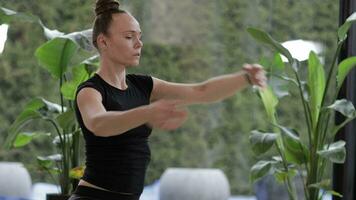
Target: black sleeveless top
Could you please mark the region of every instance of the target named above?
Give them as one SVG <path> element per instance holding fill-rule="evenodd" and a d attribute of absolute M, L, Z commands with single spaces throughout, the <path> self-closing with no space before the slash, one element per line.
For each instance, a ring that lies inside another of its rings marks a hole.
<path fill-rule="evenodd" d="M 143 190 L 145 173 L 150 159 L 150 150 L 148 144 L 148 137 L 152 130 L 146 125 L 139 126 L 119 135 L 108 137 L 100 137 L 96 136 L 89 130 L 85 126 L 77 105 L 75 100 L 75 108 L 77 119 L 82 130 L 86 144 L 86 167 L 82 179 L 95 185 L 112 191 L 137 194 L 141 194 Z M 80 85 L 77 90 L 77 94 L 82 88 L 89 87 L 96 89 L 102 95 L 102 103 L 107 111 L 125 111 L 143 105 L 149 104 L 150 95 L 153 87 L 153 82 L 150 76 L 130 74 L 126 76 L 126 80 L 128 87 L 125 91 L 112 86 L 106 82 L 97 74 Z"/>

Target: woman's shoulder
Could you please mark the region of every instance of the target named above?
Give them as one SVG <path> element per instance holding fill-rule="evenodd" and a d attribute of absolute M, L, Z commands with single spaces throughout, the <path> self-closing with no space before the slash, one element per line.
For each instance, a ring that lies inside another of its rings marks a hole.
<path fill-rule="evenodd" d="M 151 76 L 142 74 L 127 74 L 127 79 L 135 85 L 145 93 L 146 93 L 147 96 L 150 96 L 151 93 L 153 88 L 153 80 Z"/>
<path fill-rule="evenodd" d="M 81 89 L 85 88 L 90 87 L 88 88 L 93 88 L 97 90 L 101 93 L 104 91 L 104 88 L 99 76 L 98 76 L 95 72 L 92 76 L 85 81 L 80 84 L 79 85 L 77 88 L 77 94 Z"/>
<path fill-rule="evenodd" d="M 128 79 L 131 81 L 138 82 L 148 82 L 146 81 L 150 82 L 152 81 L 152 77 L 150 75 L 140 74 L 127 74 L 126 77 Z"/>

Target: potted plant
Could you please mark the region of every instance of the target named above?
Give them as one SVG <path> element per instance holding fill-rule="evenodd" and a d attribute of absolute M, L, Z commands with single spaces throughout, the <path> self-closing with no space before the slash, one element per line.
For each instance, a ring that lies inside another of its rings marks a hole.
<path fill-rule="evenodd" d="M 356 66 L 356 57 L 347 58 L 337 65 L 337 60 L 341 47 L 346 39 L 348 30 L 356 19 L 356 13 L 353 13 L 338 30 L 338 41 L 337 48 L 326 76 L 323 64 L 315 52 L 310 52 L 307 64 L 307 76 L 304 81 L 300 68 L 302 63 L 295 59 L 287 49 L 265 32 L 251 27 L 247 30 L 252 37 L 259 42 L 267 45 L 278 53 L 266 69 L 270 76 L 269 85 L 266 89 L 257 91 L 265 108 L 271 127 L 270 131 L 253 130 L 250 139 L 253 151 L 258 155 L 262 155 L 270 149 L 274 147 L 278 155 L 274 156 L 270 156 L 266 159 L 258 161 L 251 169 L 251 180 L 255 181 L 271 172 L 278 181 L 282 182 L 286 185 L 289 198 L 293 200 L 297 199 L 293 178 L 298 175 L 302 178 L 305 199 L 310 200 L 314 200 L 321 199 L 325 193 L 329 193 L 333 195 L 341 196 L 342 195 L 332 191 L 329 179 L 323 179 L 325 168 L 328 163 L 343 163 L 346 157 L 345 142 L 341 140 L 334 142 L 334 137 L 342 127 L 343 127 L 349 122 L 356 118 L 356 112 L 352 103 L 346 99 L 337 99 L 338 93 L 344 80 L 351 69 Z M 307 128 L 306 132 L 287 127 L 280 124 L 278 118 L 277 108 L 279 100 L 278 95 L 279 90 L 283 84 L 289 86 L 291 85 L 297 88 L 300 101 L 304 114 L 303 122 Z M 336 111 L 340 113 L 346 118 L 341 124 L 335 124 L 333 117 Z M 287 58 L 292 75 L 288 75 L 279 53 Z"/>
<path fill-rule="evenodd" d="M 74 101 L 76 89 L 80 83 L 86 80 L 93 72 L 98 63 L 97 56 L 86 59 L 82 62 L 75 64 L 70 63 L 72 59 L 77 54 L 80 49 L 88 50 L 92 50 L 90 39 L 91 31 L 89 30 L 67 34 L 62 33 L 56 30 L 51 30 L 45 27 L 41 21 L 36 16 L 30 16 L 7 9 L 1 7 L 0 12 L 0 22 L 9 22 L 15 19 L 25 19 L 31 22 L 35 22 L 41 25 L 47 38 L 49 39 L 46 43 L 37 48 L 35 55 L 39 62 L 50 74 L 52 78 L 59 82 L 58 88 L 49 88 L 58 90 L 58 103 L 51 102 L 42 97 L 38 97 L 31 100 L 26 105 L 8 130 L 8 135 L 3 146 L 7 149 L 14 148 L 18 148 L 30 143 L 33 139 L 42 135 L 52 137 L 53 143 L 57 148 L 57 153 L 53 155 L 41 156 L 37 155 L 37 161 L 40 168 L 49 173 L 61 189 L 61 195 L 49 195 L 47 199 L 67 199 L 77 181 L 73 178 L 79 178 L 83 168 L 79 166 L 79 142 L 81 130 L 75 118 Z M 27 123 L 35 123 L 42 120 L 52 125 L 54 133 L 48 133 L 48 130 L 39 130 L 28 132 L 20 132 L 26 128 Z"/>

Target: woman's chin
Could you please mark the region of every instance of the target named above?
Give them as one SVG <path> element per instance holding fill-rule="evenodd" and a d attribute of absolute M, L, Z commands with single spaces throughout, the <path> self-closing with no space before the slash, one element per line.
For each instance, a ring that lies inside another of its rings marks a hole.
<path fill-rule="evenodd" d="M 135 61 L 131 63 L 130 62 L 130 66 L 137 66 L 141 63 L 139 61 Z"/>

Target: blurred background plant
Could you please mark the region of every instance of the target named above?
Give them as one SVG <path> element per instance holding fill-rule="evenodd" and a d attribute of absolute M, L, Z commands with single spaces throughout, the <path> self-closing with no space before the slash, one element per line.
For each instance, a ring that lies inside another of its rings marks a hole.
<path fill-rule="evenodd" d="M 52 79 L 58 82 L 57 89 L 47 88 L 56 92 L 58 98 L 57 103 L 51 102 L 43 97 L 36 97 L 28 102 L 7 131 L 8 133 L 3 146 L 6 151 L 12 147 L 17 148 L 22 147 L 28 144 L 34 139 L 44 136 L 48 136 L 52 139 L 52 143 L 56 148 L 56 154 L 48 155 L 44 156 L 40 155 L 34 155 L 37 159 L 37 163 L 40 170 L 46 171 L 56 184 L 60 186 L 62 195 L 70 195 L 73 187 L 77 185 L 76 176 L 78 169 L 81 169 L 79 155 L 81 131 L 77 122 L 76 123 L 73 101 L 74 101 L 76 89 L 80 83 L 84 81 L 93 73 L 93 69 L 98 65 L 98 60 L 94 57 L 89 58 L 79 63 L 74 64 L 70 61 L 78 54 L 79 49 L 95 52 L 91 49 L 90 30 L 65 34 L 56 30 L 51 30 L 44 26 L 42 21 L 37 17 L 33 15 L 29 15 L 5 8 L 0 7 L 0 19 L 2 23 L 10 24 L 16 20 L 21 21 L 32 22 L 34 27 L 37 24 L 41 26 L 48 41 L 36 49 L 35 56 L 43 68 L 50 74 Z M 29 123 L 31 123 L 38 127 L 39 121 L 50 123 L 52 129 L 39 129 L 29 132 L 23 132 Z"/>
<path fill-rule="evenodd" d="M 337 63 L 341 48 L 347 37 L 348 30 L 356 19 L 356 13 L 353 13 L 337 31 L 337 46 L 329 67 L 324 66 L 317 54 L 310 47 L 318 46 L 301 41 L 302 45 L 295 47 L 287 47 L 286 43 L 282 44 L 273 39 L 267 32 L 254 28 L 249 28 L 248 31 L 255 40 L 270 47 L 277 53 L 272 61 L 262 60 L 262 63 L 269 75 L 269 87 L 264 90 L 257 90 L 263 104 L 268 117 L 267 119 L 271 125 L 268 131 L 253 130 L 250 139 L 253 150 L 259 156 L 267 152 L 271 147 L 275 147 L 279 154 L 261 158 L 251 169 L 251 181 L 256 181 L 271 172 L 278 181 L 286 185 L 289 196 L 292 200 L 298 199 L 294 180 L 297 175 L 301 177 L 304 190 L 304 197 L 308 200 L 314 200 L 321 199 L 327 193 L 341 197 L 342 195 L 332 190 L 331 176 L 324 177 L 326 165 L 333 163 L 344 163 L 346 157 L 345 140 L 335 141 L 335 134 L 349 122 L 356 118 L 356 112 L 353 103 L 346 99 L 337 99 L 341 87 L 347 75 L 356 65 L 356 57 L 350 57 L 341 61 L 339 65 Z M 302 118 L 307 131 L 292 128 L 280 124 L 277 108 L 279 102 L 288 92 L 289 87 L 295 87 L 300 91 L 296 97 L 300 102 L 300 106 L 304 113 Z M 346 119 L 340 124 L 335 124 L 334 116 L 335 112 L 340 112 Z M 292 75 L 288 75 L 280 54 L 284 56 Z M 305 58 L 298 57 L 297 51 L 303 51 L 310 54 Z M 308 63 L 301 63 L 306 59 Z M 328 69 L 327 74 L 324 69 Z"/>

